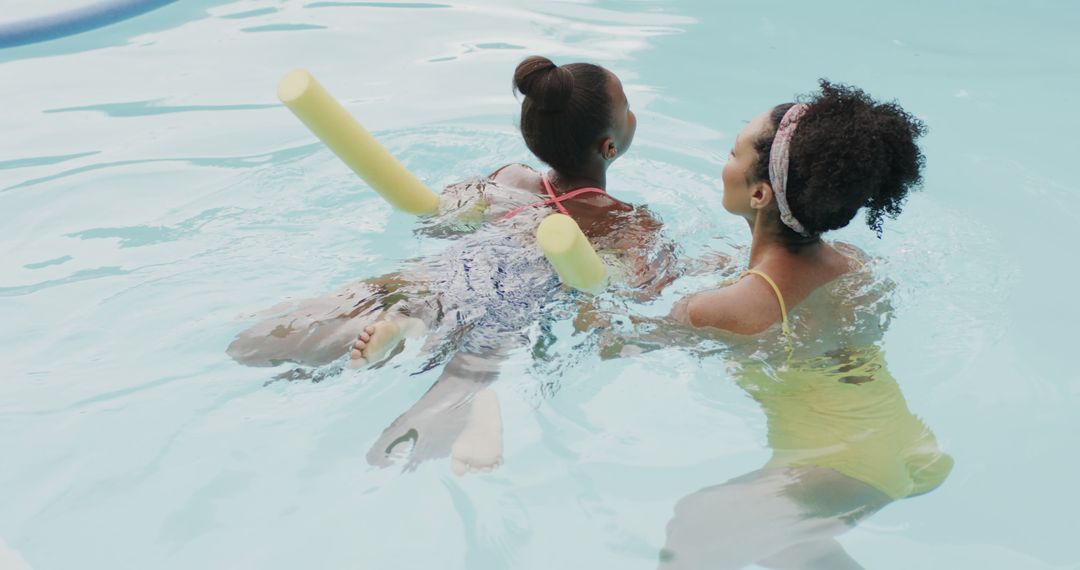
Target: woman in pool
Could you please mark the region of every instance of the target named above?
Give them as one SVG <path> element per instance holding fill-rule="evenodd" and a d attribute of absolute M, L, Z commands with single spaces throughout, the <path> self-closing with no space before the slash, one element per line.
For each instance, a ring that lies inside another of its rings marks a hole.
<path fill-rule="evenodd" d="M 764 409 L 773 457 L 762 469 L 692 494 L 679 501 L 668 527 L 661 569 L 740 568 L 754 563 L 769 568 L 816 568 L 838 570 L 860 567 L 833 538 L 892 501 L 929 492 L 941 484 L 952 468 L 952 458 L 940 451 L 933 435 L 909 410 L 878 345 L 888 321 L 890 284 L 873 276 L 870 259 L 854 247 L 822 240 L 823 233 L 844 227 L 864 208 L 868 225 L 880 233 L 883 218 L 897 216 L 910 189 L 919 185 L 924 160 L 915 140 L 926 132 L 922 123 L 893 103 L 880 104 L 858 89 L 822 81 L 821 90 L 804 103 L 779 105 L 753 119 L 739 134 L 722 174 L 725 210 L 746 220 L 752 236 L 747 269 L 733 282 L 688 296 L 675 304 L 670 319 L 708 336 L 723 338 L 734 378 Z M 686 334 L 669 323 L 627 343 L 656 348 Z"/>
<path fill-rule="evenodd" d="M 321 366 L 350 353 L 350 367 L 381 362 L 407 337 L 428 336 L 424 352 L 434 355 L 425 370 L 449 360 L 433 388 L 387 429 L 368 454 L 369 461 L 383 465 L 398 443 L 413 442 L 412 462 L 453 453 L 455 470 L 492 468 L 501 458 L 501 436 L 490 392 L 474 400 L 473 396 L 497 376 L 498 364 L 507 351 L 524 345 L 527 329 L 567 299 L 535 242 L 535 228 L 555 208 L 573 217 L 598 250 L 612 252 L 624 266 L 630 292 L 650 296 L 671 279 L 665 274 L 672 261 L 670 244 L 656 248 L 661 224 L 645 209 L 622 202 L 606 192 L 608 167 L 631 147 L 637 122 L 618 77 L 602 67 L 584 63 L 557 66 L 548 59 L 534 56 L 523 61 L 514 72 L 514 88 L 523 95 L 520 130 L 529 149 L 552 168 L 544 174 L 518 163 L 502 167 L 483 180 L 449 186 L 444 193 L 442 213 L 426 221 L 423 232 L 457 241 L 438 256 L 410 261 L 399 273 L 355 283 L 332 296 L 304 301 L 287 314 L 259 324 L 240 334 L 227 351 L 237 360 L 248 365 L 271 365 L 282 361 Z M 476 429 L 464 429 L 472 409 L 484 418 Z"/>

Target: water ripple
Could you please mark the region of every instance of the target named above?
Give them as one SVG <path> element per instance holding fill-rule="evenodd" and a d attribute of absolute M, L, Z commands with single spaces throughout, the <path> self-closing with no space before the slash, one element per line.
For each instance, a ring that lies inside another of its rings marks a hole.
<path fill-rule="evenodd" d="M 301 31 L 312 30 L 327 29 L 327 26 L 311 24 L 271 24 L 267 25 L 245 28 L 243 28 L 239 31 L 250 33 L 270 32 L 293 31 Z"/>
<path fill-rule="evenodd" d="M 303 7 L 309 8 L 344 7 L 363 7 L 386 8 L 423 9 L 439 9 L 452 8 L 452 5 L 431 3 L 421 3 L 403 2 L 399 3 L 383 2 L 363 2 L 333 1 L 319 1 L 307 4 Z"/>
<path fill-rule="evenodd" d="M 4 161 L 0 161 L 0 170 L 39 166 L 46 166 L 97 154 L 102 151 L 90 151 L 86 152 L 64 155 L 44 156 Z"/>
<path fill-rule="evenodd" d="M 174 226 L 151 226 L 143 225 L 126 227 L 96 228 L 68 234 L 65 236 L 83 240 L 92 239 L 119 239 L 119 248 L 139 247 L 178 240 L 196 233 L 202 226 L 218 218 L 221 213 L 236 210 L 233 208 L 214 208 L 205 211 Z"/>
<path fill-rule="evenodd" d="M 280 107 L 280 104 L 253 104 L 169 106 L 157 104 L 164 99 L 100 104 L 43 110 L 46 114 L 85 111 L 101 112 L 110 117 L 128 117 L 147 116 L 189 112 L 259 110 Z M 4 163 L 0 163 L 1 168 Z"/>
<path fill-rule="evenodd" d="M 257 9 L 219 16 L 220 18 L 227 19 L 243 19 L 261 16 L 275 13 L 279 10 L 276 8 L 270 7 L 266 8 Z"/>
<path fill-rule="evenodd" d="M 57 286 L 105 277 L 125 275 L 131 273 L 131 270 L 124 269 L 118 266 L 106 266 L 98 268 L 83 270 L 62 278 L 44 281 L 28 285 L 8 287 L 0 287 L 0 297 L 12 297 L 28 295 Z"/>
<path fill-rule="evenodd" d="M 27 264 L 22 267 L 33 270 L 40 269 L 51 266 L 58 265 L 71 261 L 73 257 L 68 255 L 36 263 Z"/>
<path fill-rule="evenodd" d="M 53 175 L 31 179 L 0 189 L 0 193 L 33 186 L 63 178 L 88 172 L 140 164 L 165 163 L 184 163 L 197 166 L 243 169 L 270 163 L 275 164 L 285 164 L 312 155 L 324 148 L 321 143 L 314 143 L 260 154 L 235 157 L 185 157 L 127 160 L 106 162 L 83 166 L 66 170 Z"/>

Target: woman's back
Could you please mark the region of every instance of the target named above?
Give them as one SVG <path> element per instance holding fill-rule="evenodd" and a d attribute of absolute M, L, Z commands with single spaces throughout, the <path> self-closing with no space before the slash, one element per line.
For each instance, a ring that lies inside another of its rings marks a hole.
<path fill-rule="evenodd" d="M 830 468 L 872 486 L 895 499 L 926 492 L 941 484 L 951 469 L 953 459 L 939 450 L 933 434 L 909 409 L 896 379 L 889 370 L 879 343 L 891 319 L 893 283 L 875 275 L 870 263 L 819 288 L 790 312 L 790 332 L 785 334 L 778 326 L 744 339 L 731 353 L 734 375 L 739 385 L 761 405 L 768 421 L 768 442 L 774 454 L 767 467 L 811 465 Z"/>

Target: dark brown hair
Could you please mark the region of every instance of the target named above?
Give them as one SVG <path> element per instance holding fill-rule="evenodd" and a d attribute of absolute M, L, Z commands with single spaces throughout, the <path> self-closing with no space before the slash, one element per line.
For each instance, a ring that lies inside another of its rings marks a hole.
<path fill-rule="evenodd" d="M 521 62 L 516 69 L 514 76 L 514 89 L 523 95 L 520 126 L 523 137 L 529 149 L 541 160 L 557 170 L 565 172 L 575 172 L 587 163 L 589 150 L 612 126 L 612 101 L 608 89 L 610 79 L 608 71 L 598 65 L 579 63 L 557 66 L 549 59 L 539 56 L 532 56 Z"/>

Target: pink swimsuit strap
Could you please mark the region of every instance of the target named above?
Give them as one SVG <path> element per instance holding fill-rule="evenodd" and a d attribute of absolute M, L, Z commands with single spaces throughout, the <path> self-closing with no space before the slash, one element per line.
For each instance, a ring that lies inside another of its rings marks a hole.
<path fill-rule="evenodd" d="M 582 187 L 569 192 L 561 196 L 556 195 L 545 172 L 541 178 L 544 187 L 550 198 L 547 200 L 530 204 L 514 209 L 505 215 L 502 220 L 508 219 L 526 210 L 536 207 L 555 205 L 560 212 L 569 216 L 568 210 L 561 203 L 581 195 L 589 193 L 597 193 L 606 194 L 605 190 L 594 187 Z"/>

